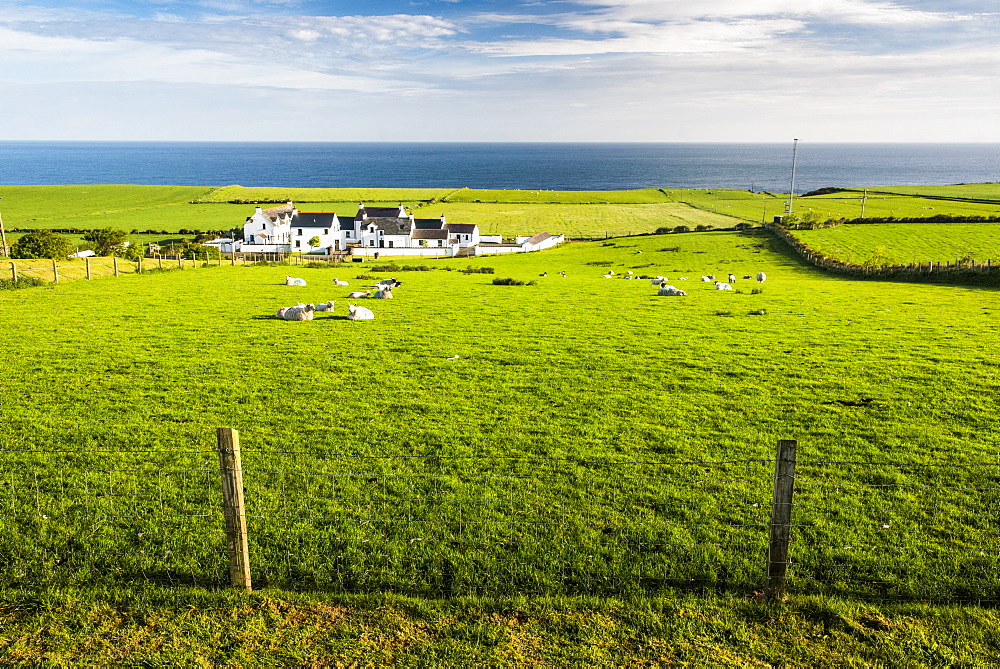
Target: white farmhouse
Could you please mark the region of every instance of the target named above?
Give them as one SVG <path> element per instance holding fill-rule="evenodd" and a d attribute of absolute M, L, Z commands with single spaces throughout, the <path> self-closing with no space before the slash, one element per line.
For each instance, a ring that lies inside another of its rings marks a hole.
<path fill-rule="evenodd" d="M 449 224 L 445 218 L 417 219 L 403 207 L 366 207 L 362 202 L 353 218 L 330 212 L 302 212 L 290 201 L 282 205 L 265 209 L 258 206 L 253 215 L 247 218 L 243 229 L 244 240 L 237 250 L 250 253 L 330 253 L 348 251 L 356 255 L 445 255 L 449 256 L 536 250 L 564 241 L 562 236 L 554 237 L 542 232 L 546 240 L 557 240 L 546 244 L 530 243 L 522 248 L 520 239 L 516 245 L 502 244 L 499 236 L 482 237 L 476 224 Z M 523 239 L 537 242 L 540 235 Z M 309 244 L 315 237 L 319 244 Z"/>

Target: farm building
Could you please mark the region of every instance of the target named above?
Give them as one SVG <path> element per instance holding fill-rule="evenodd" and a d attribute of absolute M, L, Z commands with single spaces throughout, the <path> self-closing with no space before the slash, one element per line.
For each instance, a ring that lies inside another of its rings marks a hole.
<path fill-rule="evenodd" d="M 556 237 L 543 233 L 546 244 L 533 243 L 521 249 L 522 242 L 503 244 L 500 236 L 482 236 L 476 224 L 449 224 L 445 218 L 417 219 L 403 207 L 366 207 L 362 202 L 353 218 L 330 212 L 302 212 L 290 201 L 285 204 L 267 209 L 258 206 L 253 215 L 247 218 L 243 228 L 245 241 L 236 244 L 236 251 L 271 253 L 331 253 L 348 251 L 356 255 L 370 255 L 380 252 L 395 255 L 474 255 L 486 253 L 539 250 L 563 241 L 562 236 Z M 318 244 L 309 244 L 316 237 Z"/>

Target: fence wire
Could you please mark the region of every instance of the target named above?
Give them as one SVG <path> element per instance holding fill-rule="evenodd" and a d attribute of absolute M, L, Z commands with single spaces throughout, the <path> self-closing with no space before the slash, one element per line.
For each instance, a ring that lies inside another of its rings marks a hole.
<path fill-rule="evenodd" d="M 762 585 L 767 556 L 775 462 L 766 460 L 635 462 L 530 457 L 356 456 L 307 451 L 265 452 L 243 452 L 243 473 L 252 575 L 255 586 L 342 592 L 393 592 L 434 596 L 506 594 L 644 594 L 676 589 L 753 591 Z M 150 582 L 225 586 L 229 580 L 219 463 L 216 451 L 89 451 L 0 448 L 0 582 L 8 586 Z M 795 479 L 787 591 L 889 599 L 1000 601 L 1000 525 L 991 514 L 1000 499 L 1000 463 L 928 464 L 799 460 Z"/>
<path fill-rule="evenodd" d="M 993 513 L 1000 498 L 1000 465 L 993 463 L 971 463 L 959 465 L 852 462 L 799 461 L 797 470 L 791 550 L 790 586 L 793 590 L 889 599 L 1000 601 L 1000 527 Z"/>

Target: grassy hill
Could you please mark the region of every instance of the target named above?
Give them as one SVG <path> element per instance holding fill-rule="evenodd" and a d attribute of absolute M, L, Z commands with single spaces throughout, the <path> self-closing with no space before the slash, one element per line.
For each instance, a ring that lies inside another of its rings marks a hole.
<path fill-rule="evenodd" d="M 267 266 L 198 268 L 0 293 L 0 343 L 13 354 L 1 369 L 0 443 L 8 509 L 0 519 L 4 621 L 0 656 L 10 661 L 281 663 L 664 663 L 966 663 L 997 654 L 996 615 L 991 608 L 947 602 L 996 599 L 1000 563 L 994 519 L 997 436 L 991 398 L 997 391 L 990 289 L 837 280 L 808 268 L 765 237 L 712 231 L 577 243 L 542 253 L 468 260 L 420 260 L 431 270 L 375 272 L 371 264 L 325 268 Z M 236 426 L 243 442 L 253 563 L 261 593 L 243 597 L 204 590 L 225 581 L 213 429 Z M 761 584 L 774 442 L 797 437 L 801 461 L 789 602 L 768 605 L 748 598 Z M 367 301 L 377 320 L 347 322 L 345 294 L 391 274 L 404 281 L 394 301 Z M 270 317 L 280 305 L 331 299 L 337 308 L 309 323 L 290 323 Z M 685 298 L 656 297 L 648 280 L 602 279 L 608 268 L 621 275 L 664 275 L 689 292 Z M 736 291 L 717 291 L 699 276 L 737 274 Z M 308 280 L 305 288 L 283 286 L 289 272 Z M 493 286 L 493 278 L 515 278 L 528 285 Z M 764 285 L 741 278 L 764 270 Z M 470 263 L 494 273 L 462 273 Z"/>

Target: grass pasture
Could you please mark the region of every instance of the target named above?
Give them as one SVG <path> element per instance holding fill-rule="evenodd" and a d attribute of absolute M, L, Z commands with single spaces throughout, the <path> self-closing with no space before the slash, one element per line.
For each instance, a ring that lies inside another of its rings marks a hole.
<path fill-rule="evenodd" d="M 795 230 L 794 234 L 813 249 L 829 257 L 848 262 L 863 263 L 877 257 L 880 264 L 898 264 L 955 261 L 969 256 L 979 263 L 989 260 L 1000 263 L 1000 223 L 985 223 L 892 223 L 849 225 L 813 230 Z"/>

